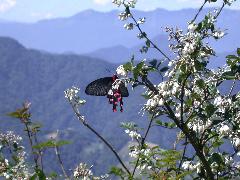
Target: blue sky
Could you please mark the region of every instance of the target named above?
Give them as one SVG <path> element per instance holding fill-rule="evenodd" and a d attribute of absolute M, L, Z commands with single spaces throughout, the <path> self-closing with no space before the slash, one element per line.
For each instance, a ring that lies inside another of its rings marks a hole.
<path fill-rule="evenodd" d="M 94 9 L 100 11 L 109 11 L 116 8 L 111 2 L 113 0 L 0 0 L 0 19 L 3 20 L 19 21 L 24 22 L 33 22 L 38 20 L 45 19 L 60 17 L 67 17 L 75 14 L 81 11 L 88 9 Z M 203 0 L 138 0 L 136 8 L 142 10 L 146 11 L 151 10 L 158 8 L 164 8 L 170 10 L 175 10 L 185 8 L 196 8 L 200 6 Z M 237 0 L 232 8 L 235 9 L 240 9 L 240 4 L 239 0 Z M 217 0 L 220 2 L 215 4 L 215 6 L 219 6 L 222 0 Z"/>

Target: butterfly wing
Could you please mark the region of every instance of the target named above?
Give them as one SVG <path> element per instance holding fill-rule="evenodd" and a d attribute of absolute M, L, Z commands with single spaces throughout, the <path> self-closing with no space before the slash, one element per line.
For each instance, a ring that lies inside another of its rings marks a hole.
<path fill-rule="evenodd" d="M 128 97 L 129 95 L 128 89 L 127 88 L 124 83 L 121 83 L 119 87 L 119 89 L 121 93 L 122 97 Z"/>
<path fill-rule="evenodd" d="M 112 86 L 112 77 L 103 77 L 105 78 L 101 78 L 96 80 L 92 82 L 88 85 L 87 86 L 85 92 L 86 94 L 96 96 L 105 96 L 109 93 L 108 92 Z"/>

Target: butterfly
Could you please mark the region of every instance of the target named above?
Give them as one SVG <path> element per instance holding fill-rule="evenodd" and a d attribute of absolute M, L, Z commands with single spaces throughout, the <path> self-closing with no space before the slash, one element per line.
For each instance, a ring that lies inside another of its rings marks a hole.
<path fill-rule="evenodd" d="M 108 99 L 110 104 L 113 104 L 113 112 L 114 112 L 118 111 L 116 109 L 118 102 L 120 102 L 120 110 L 122 113 L 123 109 L 123 97 L 128 97 L 129 95 L 128 90 L 124 83 L 122 81 L 119 85 L 118 89 L 113 89 L 112 85 L 118 78 L 118 76 L 116 75 L 111 76 L 113 77 L 106 77 L 95 80 L 86 86 L 85 92 L 87 95 L 98 96 L 107 96 Z"/>

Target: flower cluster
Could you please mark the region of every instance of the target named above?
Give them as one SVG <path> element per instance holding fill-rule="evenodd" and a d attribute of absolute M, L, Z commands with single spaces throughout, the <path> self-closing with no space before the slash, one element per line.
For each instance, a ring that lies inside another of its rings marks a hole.
<path fill-rule="evenodd" d="M 137 140 L 141 139 L 141 135 L 142 134 L 138 133 L 138 128 L 136 124 L 131 122 L 126 122 L 128 123 L 121 123 L 121 125 L 124 129 L 125 127 L 125 133 L 129 135 L 130 136 L 132 140 Z"/>
<path fill-rule="evenodd" d="M 12 131 L 8 131 L 5 133 L 0 133 L 0 142 L 4 143 L 2 144 L 8 143 L 6 144 L 20 143 L 18 142 L 22 141 L 22 137 L 18 136 L 20 135 L 15 135 Z"/>
<path fill-rule="evenodd" d="M 137 0 L 112 0 L 112 3 L 117 5 L 118 7 L 122 5 L 122 4 L 129 7 L 134 8 L 137 2 Z"/>
<path fill-rule="evenodd" d="M 183 169 L 192 171 L 197 170 L 197 173 L 201 172 L 200 171 L 200 163 L 198 162 L 197 164 L 193 164 L 193 162 L 191 161 L 185 161 L 182 163 L 182 167 Z"/>
<path fill-rule="evenodd" d="M 86 180 L 90 179 L 93 175 L 92 170 L 91 172 L 91 168 L 92 167 L 88 168 L 87 164 L 83 163 L 80 163 L 75 169 L 73 173 L 73 176 L 76 178 L 80 178 Z"/>
<path fill-rule="evenodd" d="M 22 137 L 16 135 L 11 131 L 9 131 L 5 133 L 0 133 L 0 151 L 1 155 L 0 164 L 0 176 L 4 176 L 7 179 L 19 179 L 26 180 L 30 178 L 31 174 L 29 171 L 29 167 L 27 167 L 26 162 L 26 152 L 24 151 L 24 147 L 19 145 L 20 141 L 22 141 Z M 6 153 L 5 153 L 4 149 L 5 149 L 10 152 L 10 155 Z"/>
<path fill-rule="evenodd" d="M 116 70 L 117 75 L 120 76 L 126 77 L 128 74 L 126 70 L 124 69 L 123 65 L 120 65 Z"/>
<path fill-rule="evenodd" d="M 70 102 L 74 104 L 76 106 L 82 105 L 86 103 L 86 101 L 81 99 L 79 99 L 81 98 L 77 95 L 80 90 L 80 89 L 74 86 L 72 88 L 68 89 L 65 91 L 64 90 L 65 95 L 65 99 L 66 97 L 69 101 Z"/>
<path fill-rule="evenodd" d="M 128 129 L 126 129 L 125 132 L 127 134 L 133 139 L 131 140 L 136 139 L 140 139 L 141 137 L 142 136 L 138 133 L 136 132 L 138 131 L 133 131 L 132 129 L 132 131 Z"/>
<path fill-rule="evenodd" d="M 80 163 L 75 169 L 73 173 L 73 175 L 76 179 L 87 180 L 93 179 L 94 180 L 101 180 L 106 179 L 110 176 L 108 174 L 102 175 L 98 177 L 99 176 L 94 176 L 91 170 L 92 166 L 89 169 L 88 166 L 86 163 Z"/>

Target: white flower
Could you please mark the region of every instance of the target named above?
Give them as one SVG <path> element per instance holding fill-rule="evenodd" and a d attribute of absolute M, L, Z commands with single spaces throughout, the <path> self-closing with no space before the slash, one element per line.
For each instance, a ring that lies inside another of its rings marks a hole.
<path fill-rule="evenodd" d="M 93 174 L 91 170 L 86 166 L 88 165 L 84 163 L 80 163 L 75 169 L 73 173 L 73 176 L 76 178 L 90 179 L 91 176 L 93 176 Z"/>
<path fill-rule="evenodd" d="M 194 44 L 192 43 L 187 42 L 186 44 L 185 42 L 185 45 L 182 51 L 183 55 L 187 55 L 193 53 L 195 49 Z"/>
<path fill-rule="evenodd" d="M 185 161 L 184 163 L 183 161 L 182 167 L 183 169 L 188 170 L 188 169 L 191 170 L 195 169 L 195 168 L 192 163 L 191 161 Z"/>
<path fill-rule="evenodd" d="M 124 26 L 124 28 L 128 30 L 132 30 L 134 26 L 133 23 L 126 23 Z"/>
<path fill-rule="evenodd" d="M 161 98 L 158 102 L 159 107 L 160 106 L 163 106 L 164 104 L 164 100 Z"/>
<path fill-rule="evenodd" d="M 141 24 L 145 23 L 145 18 L 146 17 L 142 18 L 136 22 L 138 23 L 136 24 Z"/>
<path fill-rule="evenodd" d="M 137 131 L 132 131 L 134 130 L 130 131 L 128 128 L 127 130 L 126 128 L 125 133 L 129 135 L 132 139 L 133 141 L 134 138 L 137 139 L 141 138 L 141 136 L 138 132 L 137 134 Z"/>
<path fill-rule="evenodd" d="M 126 77 L 127 75 L 127 70 L 126 72 L 123 65 L 120 65 L 116 70 L 117 75 Z"/>
<path fill-rule="evenodd" d="M 133 158 L 137 158 L 139 153 L 139 152 L 136 148 L 130 152 L 129 155 L 129 156 Z"/>
<path fill-rule="evenodd" d="M 142 136 L 140 134 L 135 131 L 130 131 L 129 136 L 133 139 L 134 138 L 138 139 Z"/>
<path fill-rule="evenodd" d="M 230 129 L 227 125 L 223 125 L 219 130 L 219 131 L 221 134 L 225 134 L 229 133 Z"/>
<path fill-rule="evenodd" d="M 152 169 L 152 166 L 148 166 L 147 169 L 150 170 Z"/>
<path fill-rule="evenodd" d="M 222 97 L 221 96 L 217 96 L 219 97 L 215 98 L 214 103 L 214 105 L 219 106 L 222 102 Z"/>
<path fill-rule="evenodd" d="M 237 147 L 239 147 L 240 145 L 240 138 L 233 138 L 232 143 L 234 145 Z"/>
<path fill-rule="evenodd" d="M 70 101 L 77 96 L 77 92 L 78 93 L 80 89 L 74 86 L 72 86 L 72 88 L 66 90 L 65 93 L 65 98 L 69 99 Z"/>
<path fill-rule="evenodd" d="M 128 2 L 125 2 L 127 6 L 128 5 L 130 7 L 134 8 L 137 2 L 137 0 L 128 0 Z"/>
<path fill-rule="evenodd" d="M 121 12 L 118 17 L 120 17 L 118 18 L 122 21 L 129 19 L 127 18 L 130 17 L 130 14 L 128 14 L 125 12 Z"/>
<path fill-rule="evenodd" d="M 125 131 L 126 134 L 129 134 L 130 132 L 129 128 L 128 130 L 127 128 Z"/>
<path fill-rule="evenodd" d="M 112 0 L 112 3 L 117 5 L 118 7 L 122 4 L 122 0 Z"/>
<path fill-rule="evenodd" d="M 213 37 L 217 39 L 219 39 L 223 37 L 225 33 L 222 31 L 216 31 L 213 33 Z"/>
<path fill-rule="evenodd" d="M 175 115 L 178 119 L 179 117 L 180 119 L 181 113 L 175 113 Z"/>
<path fill-rule="evenodd" d="M 197 26 L 195 23 L 191 23 L 190 25 L 189 23 L 188 30 L 192 32 L 196 30 Z"/>

